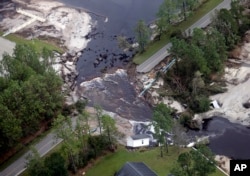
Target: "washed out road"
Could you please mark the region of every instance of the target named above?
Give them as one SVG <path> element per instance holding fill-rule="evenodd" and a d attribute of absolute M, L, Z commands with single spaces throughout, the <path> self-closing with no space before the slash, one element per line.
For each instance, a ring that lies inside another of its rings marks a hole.
<path fill-rule="evenodd" d="M 137 72 L 143 72 L 141 73 L 149 72 L 153 68 L 162 60 L 168 55 L 169 55 L 168 50 L 172 45 L 173 44 L 169 43 L 143 63 L 141 65 L 137 66 Z M 0 172 L 0 176 L 13 176 L 18 175 L 23 172 L 26 168 L 27 156 L 31 154 L 31 152 L 29 151 L 26 153 L 6 168 L 2 171 Z M 43 156 L 56 146 L 58 144 L 62 141 L 61 139 L 57 140 L 55 139 L 55 135 L 54 133 L 50 133 L 35 145 L 36 150 L 37 149 L 41 156 Z M 206 26 L 211 22 L 211 18 L 213 14 L 214 14 L 216 9 L 218 10 L 222 8 L 226 8 L 229 9 L 230 7 L 231 0 L 224 0 L 224 1 L 202 18 L 186 30 L 187 33 L 190 29 L 191 31 L 195 28 L 201 28 Z M 75 118 L 71 119 L 75 121 Z"/>
<path fill-rule="evenodd" d="M 169 43 L 159 50 L 144 62 L 141 64 L 137 66 L 136 70 L 140 73 L 146 73 L 150 71 L 165 58 L 170 55 L 169 51 L 167 51 L 171 48 L 172 44 L 170 43 Z M 225 0 L 217 6 L 195 23 L 188 28 L 185 32 L 188 35 L 192 34 L 193 29 L 196 28 L 203 28 L 207 26 L 207 25 L 211 23 L 211 20 L 216 11 L 222 9 L 222 8 L 229 9 L 230 9 L 231 0 Z"/>

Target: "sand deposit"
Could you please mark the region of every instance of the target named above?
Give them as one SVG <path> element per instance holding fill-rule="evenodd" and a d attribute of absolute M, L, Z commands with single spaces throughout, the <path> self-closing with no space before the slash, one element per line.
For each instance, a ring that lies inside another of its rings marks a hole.
<path fill-rule="evenodd" d="M 241 64 L 237 67 L 225 68 L 225 73 L 224 78 L 227 83 L 227 87 L 228 91 L 224 93 L 215 95 L 210 97 L 211 100 L 216 100 L 222 104 L 221 108 L 212 110 L 206 113 L 196 115 L 195 118 L 202 116 L 203 117 L 209 117 L 215 115 L 219 115 L 228 119 L 232 122 L 238 123 L 249 126 L 250 124 L 250 109 L 245 108 L 243 105 L 245 103 L 250 102 L 250 79 L 249 81 L 250 75 L 250 43 L 245 42 L 241 47 L 241 51 L 238 57 L 241 60 L 236 60 L 234 61 Z"/>
<path fill-rule="evenodd" d="M 46 19 L 45 23 L 37 21 L 27 26 L 20 31 L 21 33 L 25 33 L 27 38 L 31 38 L 35 37 L 44 36 L 55 38 L 57 38 L 70 52 L 75 53 L 80 51 L 85 48 L 87 44 L 90 40 L 87 36 L 90 32 L 93 24 L 90 15 L 82 10 L 70 8 L 59 2 L 46 0 L 30 0 L 29 2 L 24 0 L 14 0 L 18 7 L 27 12 Z M 0 23 L 4 31 L 17 27 L 25 22 L 31 18 L 29 17 L 18 13 L 14 10 L 5 13 L 3 20 Z"/>

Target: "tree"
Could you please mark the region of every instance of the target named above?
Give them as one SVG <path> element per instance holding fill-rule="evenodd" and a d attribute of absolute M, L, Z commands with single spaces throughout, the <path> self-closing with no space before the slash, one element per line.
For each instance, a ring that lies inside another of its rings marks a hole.
<path fill-rule="evenodd" d="M 183 67 L 178 71 L 182 71 L 180 73 L 180 76 L 184 76 L 189 79 L 194 76 L 193 75 L 195 71 L 199 71 L 204 74 L 207 75 L 211 72 L 210 71 L 207 64 L 203 50 L 194 42 L 189 43 L 186 41 L 182 39 L 173 38 L 172 41 L 172 45 L 173 45 L 170 51 L 171 53 L 177 57 L 182 59 L 183 61 L 181 65 L 179 63 L 179 66 Z M 188 84 L 190 81 L 191 80 L 187 80 Z"/>
<path fill-rule="evenodd" d="M 103 110 L 102 109 L 99 105 L 95 105 L 94 107 L 96 112 L 96 116 L 98 123 L 100 134 L 102 134 L 102 126 L 101 121 L 102 123 L 101 117 L 102 119 L 102 114 Z"/>
<path fill-rule="evenodd" d="M 75 104 L 76 109 L 80 114 L 83 113 L 84 110 L 88 102 L 87 100 L 79 99 Z"/>
<path fill-rule="evenodd" d="M 213 26 L 221 33 L 225 36 L 225 40 L 226 44 L 229 48 L 230 49 L 232 49 L 234 46 L 239 40 L 238 31 L 239 31 L 239 27 L 237 23 L 237 21 L 234 17 L 230 12 L 229 10 L 225 9 L 221 9 L 218 13 L 216 17 L 213 20 Z"/>
<path fill-rule="evenodd" d="M 0 63 L 0 72 L 1 76 L 0 81 L 0 105 L 1 103 L 0 112 L 0 127 L 2 127 L 0 131 L 0 141 L 4 141 L 6 145 L 0 145 L 1 154 L 3 154 L 6 150 L 11 148 L 19 142 L 21 138 L 33 134 L 43 125 L 49 124 L 50 121 L 59 114 L 62 108 L 63 100 L 63 96 L 61 92 L 62 81 L 52 68 L 50 64 L 44 64 L 40 59 L 40 54 L 36 52 L 32 46 L 26 45 L 17 45 L 12 56 L 8 55 L 4 55 L 3 59 Z M 12 130 L 8 129 L 12 128 Z"/>
<path fill-rule="evenodd" d="M 186 146 L 188 136 L 187 138 L 187 136 L 186 131 L 185 133 L 183 126 L 178 122 L 180 121 L 174 121 L 172 128 L 172 130 L 174 145 L 176 145 L 178 148 L 178 152 L 180 152 L 180 149 L 182 146 Z"/>
<path fill-rule="evenodd" d="M 75 157 L 78 153 L 80 144 L 79 144 L 80 142 L 76 137 L 73 126 L 72 127 L 72 122 L 70 118 L 60 115 L 54 120 L 53 124 L 54 130 L 55 128 L 56 138 L 58 139 L 62 139 L 62 151 L 65 156 L 67 156 L 68 160 L 69 160 L 69 164 L 73 172 L 76 173 L 77 169 L 77 161 Z"/>
<path fill-rule="evenodd" d="M 190 106 L 195 113 L 200 113 L 208 111 L 210 107 L 210 102 L 209 98 L 204 95 L 199 95 L 195 96 L 191 101 L 191 105 Z"/>
<path fill-rule="evenodd" d="M 163 17 L 161 18 L 160 18 L 156 21 L 158 36 L 159 34 L 159 40 L 160 40 L 163 33 L 166 32 L 169 27 L 169 24 L 167 23 L 165 18 Z"/>
<path fill-rule="evenodd" d="M 117 133 L 117 129 L 115 125 L 115 120 L 108 115 L 106 114 L 104 115 L 103 115 L 101 119 L 102 119 L 102 124 L 104 131 L 104 136 L 105 134 L 108 138 L 111 149 L 114 143 L 114 137 L 115 137 Z"/>
<path fill-rule="evenodd" d="M 38 152 L 35 148 L 36 147 L 31 147 L 32 154 L 26 159 L 28 159 L 27 168 L 27 173 L 28 171 L 29 175 L 36 176 L 41 176 L 48 175 L 48 171 L 44 165 L 43 159 L 41 158 L 39 153 Z"/>
<path fill-rule="evenodd" d="M 198 71 L 196 73 L 195 71 L 194 77 L 192 81 L 192 93 L 195 97 L 198 93 L 199 95 L 199 89 L 204 88 L 205 84 L 205 83 L 201 76 L 203 75 Z"/>
<path fill-rule="evenodd" d="M 210 28 L 209 31 L 205 32 L 204 30 L 196 28 L 195 30 L 194 28 L 193 36 L 191 40 L 191 43 L 198 46 L 203 52 L 207 63 L 207 67 L 212 71 L 217 71 L 215 72 L 222 70 L 223 64 L 223 63 L 227 57 L 227 53 L 226 52 L 227 48 L 225 44 L 225 37 L 214 28 Z"/>
<path fill-rule="evenodd" d="M 90 116 L 88 112 L 84 111 L 77 117 L 76 124 L 76 126 L 75 133 L 79 142 L 80 146 L 80 149 L 84 150 L 82 151 L 84 152 L 87 148 L 87 143 L 89 136 L 90 138 L 91 133 L 89 124 L 89 120 Z"/>
<path fill-rule="evenodd" d="M 54 153 L 52 153 L 49 157 L 45 158 L 44 163 L 45 166 L 47 170 L 49 176 L 66 176 L 68 175 L 67 170 L 65 166 L 66 161 L 65 160 L 61 155 L 60 153 L 56 152 Z"/>
<path fill-rule="evenodd" d="M 199 3 L 199 0 L 185 0 L 186 2 L 186 6 L 188 6 L 191 11 L 195 10 L 197 7 Z"/>
<path fill-rule="evenodd" d="M 244 17 L 243 13 L 244 9 L 244 8 L 241 4 L 240 6 L 239 0 L 235 0 L 231 2 L 231 7 L 230 11 L 232 15 L 236 20 L 238 26 L 240 27 L 241 24 L 240 24 L 242 21 Z"/>
<path fill-rule="evenodd" d="M 139 50 L 140 52 L 144 52 L 145 50 L 145 48 L 149 41 L 150 37 L 149 29 L 148 28 L 143 20 L 139 20 L 135 29 L 137 42 L 139 43 Z"/>
<path fill-rule="evenodd" d="M 173 120 L 171 116 L 171 109 L 164 104 L 163 103 L 159 103 L 154 109 L 153 116 L 153 123 L 152 121 L 155 131 L 155 133 L 159 143 L 160 143 L 161 155 L 162 158 L 163 156 L 163 150 L 162 145 L 166 147 L 166 151 L 168 152 L 168 143 L 166 139 L 166 132 L 169 132 L 172 126 L 173 122 Z"/>
<path fill-rule="evenodd" d="M 7 107 L 2 104 L 1 99 L 0 101 L 0 140 L 0 147 L 2 152 L 3 152 L 9 149 L 9 147 L 11 147 L 15 145 L 18 141 L 22 135 L 21 123 L 20 119 L 15 118 L 11 112 Z"/>
<path fill-rule="evenodd" d="M 215 172 L 214 157 L 212 153 L 207 146 L 198 146 L 198 149 L 192 150 L 189 152 L 187 152 L 180 154 L 178 158 L 177 163 L 173 169 L 172 167 L 171 173 L 175 175 L 176 176 L 207 176 L 212 173 Z"/>
<path fill-rule="evenodd" d="M 126 50 L 130 48 L 131 48 L 130 44 L 127 40 L 126 37 L 122 36 L 118 36 L 117 39 L 119 48 L 124 49 L 122 50 Z"/>
<path fill-rule="evenodd" d="M 175 16 L 175 14 L 174 13 L 177 8 L 177 6 L 175 5 L 177 5 L 175 1 L 171 0 L 164 0 L 162 4 L 161 4 L 157 13 L 157 17 L 163 20 L 167 20 L 165 22 L 169 24 L 170 26 L 171 22 Z"/>
<path fill-rule="evenodd" d="M 215 167 L 214 163 L 215 163 L 213 154 L 209 148 L 203 145 L 198 147 L 197 151 L 192 150 L 190 153 L 192 157 L 193 162 L 193 173 L 198 176 L 207 176 L 212 173 L 215 172 Z"/>
<path fill-rule="evenodd" d="M 192 176 L 193 172 L 191 166 L 192 168 L 192 157 L 190 153 L 187 152 L 185 153 L 180 154 L 177 161 L 182 169 L 183 172 L 187 174 L 185 175 Z"/>

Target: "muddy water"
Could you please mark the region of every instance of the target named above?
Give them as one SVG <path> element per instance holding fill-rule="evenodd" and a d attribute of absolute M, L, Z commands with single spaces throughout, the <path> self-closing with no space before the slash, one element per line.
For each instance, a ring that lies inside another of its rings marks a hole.
<path fill-rule="evenodd" d="M 99 105 L 108 111 L 114 112 L 125 118 L 133 120 L 145 121 L 151 119 L 152 111 L 148 103 L 139 98 L 138 97 L 133 85 L 129 83 L 128 77 L 126 71 L 122 69 L 118 69 L 117 71 L 112 74 L 106 74 L 101 77 L 98 77 L 91 80 L 83 82 L 80 86 L 81 91 L 84 92 L 84 96 L 88 98 L 90 106 L 95 104 Z"/>
<path fill-rule="evenodd" d="M 151 118 L 153 112 L 147 102 L 137 97 L 138 93 L 135 91 L 134 87 L 129 81 L 125 70 L 121 69 L 111 74 L 101 74 L 101 71 L 108 70 L 113 67 L 118 67 L 122 68 L 131 60 L 132 52 L 123 52 L 117 45 L 117 36 L 123 35 L 129 38 L 132 43 L 134 39 L 134 29 L 138 20 L 143 19 L 148 23 L 154 19 L 159 6 L 163 0 L 59 0 L 62 2 L 75 7 L 87 9 L 93 20 L 96 25 L 89 36 L 92 40 L 88 44 L 87 48 L 83 50 L 83 54 L 76 65 L 79 72 L 78 82 L 80 89 L 80 94 L 86 97 L 90 100 L 90 105 L 99 104 L 105 109 L 119 114 L 125 118 L 144 121 Z M 210 135 L 210 147 L 214 153 L 228 156 L 237 159 L 250 159 L 250 130 L 243 126 L 231 123 L 224 118 L 216 117 L 204 123 L 204 128 L 200 131 L 190 131 L 189 133 L 192 137 Z M 94 64 L 96 60 L 101 60 L 98 64 Z"/>
<path fill-rule="evenodd" d="M 96 25 L 89 36 L 91 38 L 91 42 L 89 42 L 87 48 L 83 51 L 83 55 L 79 60 L 77 67 L 80 75 L 78 81 L 81 82 L 100 75 L 103 69 L 109 69 L 112 67 L 122 67 L 128 63 L 131 59 L 133 53 L 129 52 L 124 52 L 118 48 L 117 43 L 117 36 L 126 36 L 132 43 L 134 36 L 134 30 L 137 22 L 141 19 L 148 23 L 155 19 L 159 6 L 164 0 L 59 0 L 62 2 L 75 7 L 82 8 L 86 9 L 92 17 L 93 21 Z M 96 64 L 98 59 L 103 60 L 97 64 Z"/>
<path fill-rule="evenodd" d="M 229 122 L 227 119 L 220 117 L 213 117 L 212 119 L 205 121 L 204 126 L 203 124 L 203 129 L 199 131 L 189 131 L 189 135 L 196 136 L 210 136 L 209 142 L 210 140 L 210 142 L 209 146 L 214 153 L 217 154 L 221 155 L 225 155 L 231 158 L 238 159 L 249 159 L 250 157 L 250 129 L 245 126 L 242 125 Z"/>
<path fill-rule="evenodd" d="M 77 69 L 79 73 L 78 79 L 79 93 L 89 99 L 90 105 L 98 104 L 106 110 L 117 113 L 125 118 L 136 120 L 145 120 L 150 119 L 152 115 L 152 111 L 148 103 L 138 97 L 138 92 L 135 91 L 134 86 L 129 82 L 128 77 L 125 71 L 121 69 L 111 74 L 103 74 L 101 73 L 116 68 L 123 68 L 131 59 L 134 53 L 129 51 L 125 52 L 118 47 L 117 36 L 125 36 L 132 44 L 134 41 L 134 29 L 137 22 L 141 19 L 148 23 L 155 20 L 159 5 L 164 1 L 162 0 L 98 0 L 59 0 L 62 2 L 70 6 L 84 9 L 91 15 L 94 26 L 91 33 L 88 36 L 91 40 L 83 51 L 83 53 L 77 64 Z"/>

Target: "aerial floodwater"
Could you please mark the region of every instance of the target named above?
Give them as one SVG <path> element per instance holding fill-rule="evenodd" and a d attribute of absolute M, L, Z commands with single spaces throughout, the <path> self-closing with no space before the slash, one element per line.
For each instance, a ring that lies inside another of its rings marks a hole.
<path fill-rule="evenodd" d="M 228 156 L 229 157 L 233 159 L 249 159 L 250 157 L 250 128 L 239 124 L 229 122 L 227 119 L 220 117 L 213 117 L 213 118 L 206 120 L 205 121 L 203 125 L 203 129 L 198 131 L 189 131 L 188 134 L 192 136 L 210 136 L 209 139 L 209 146 L 210 148 L 215 154 Z"/>
<path fill-rule="evenodd" d="M 160 5 L 164 0 L 105 0 L 60 0 L 62 2 L 70 6 L 76 7 L 80 9 L 83 9 L 90 14 L 93 20 L 93 24 L 94 26 L 90 35 L 91 40 L 88 44 L 87 48 L 83 52 L 83 54 L 78 63 L 77 68 L 79 72 L 79 80 L 80 82 L 93 77 L 99 75 L 103 69 L 109 69 L 113 67 L 120 67 L 124 66 L 127 62 L 131 60 L 132 54 L 131 52 L 124 52 L 118 47 L 117 36 L 124 36 L 131 40 L 133 40 L 135 33 L 134 31 L 137 23 L 139 20 L 143 20 L 147 23 L 149 23 L 156 19 L 156 14 Z M 98 62 L 98 59 L 103 60 Z"/>
<path fill-rule="evenodd" d="M 77 68 L 79 75 L 77 80 L 81 94 L 89 99 L 91 105 L 98 104 L 108 111 L 114 112 L 125 118 L 141 121 L 152 118 L 152 109 L 147 102 L 138 97 L 138 92 L 136 92 L 134 86 L 129 82 L 127 74 L 123 68 L 131 60 L 134 53 L 130 51 L 125 52 L 118 47 L 117 36 L 125 36 L 133 44 L 135 35 L 134 31 L 138 20 L 143 20 L 148 24 L 154 20 L 159 7 L 163 0 L 57 0 L 70 6 L 84 10 L 90 14 L 93 24 L 91 33 L 87 37 L 91 39 L 86 48 L 82 51 L 82 55 L 77 64 Z M 244 126 L 232 123 L 225 119 L 217 116 L 212 119 L 205 122 L 202 130 L 198 131 L 189 131 L 190 135 L 196 136 L 210 135 L 210 147 L 214 153 L 228 156 L 237 159 L 250 159 L 250 129 Z M 102 74 L 102 72 L 113 70 L 110 74 Z M 117 70 L 117 68 L 122 68 Z"/>
<path fill-rule="evenodd" d="M 97 0 L 58 0 L 68 5 L 83 10 L 91 16 L 93 25 L 91 33 L 87 36 L 90 40 L 86 48 L 82 51 L 82 55 L 77 64 L 77 69 L 79 73 L 78 79 L 77 81 L 79 86 L 80 94 L 88 98 L 90 105 L 98 104 L 108 111 L 111 111 L 117 113 L 125 118 L 136 120 L 146 120 L 151 118 L 152 112 L 149 104 L 144 100 L 138 97 L 134 87 L 128 79 L 128 76 L 124 68 L 132 58 L 134 52 L 128 51 L 124 51 L 118 47 L 117 36 L 125 36 L 130 43 L 134 43 L 135 29 L 136 25 L 139 20 L 143 20 L 148 24 L 156 19 L 156 14 L 160 5 L 164 0 L 107 0 L 103 1 Z M 109 72 L 109 74 L 103 74 L 103 72 Z M 119 67 L 120 69 L 116 71 Z"/>

